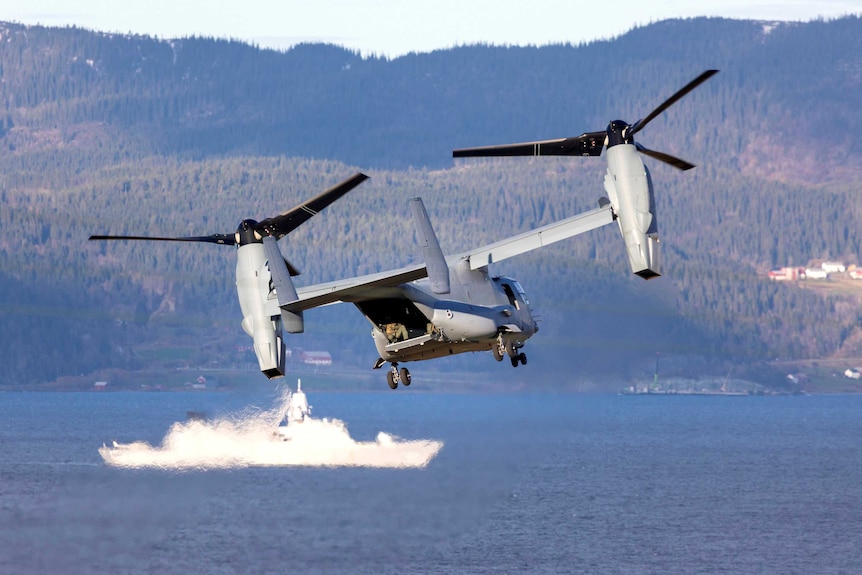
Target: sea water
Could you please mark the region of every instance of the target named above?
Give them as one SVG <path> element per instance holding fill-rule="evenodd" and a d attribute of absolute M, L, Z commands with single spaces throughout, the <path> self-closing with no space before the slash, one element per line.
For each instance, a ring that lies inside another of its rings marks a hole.
<path fill-rule="evenodd" d="M 0 573 L 780 573 L 862 573 L 862 396 L 756 397 L 602 396 L 567 394 L 434 394 L 412 389 L 374 393 L 318 393 L 308 390 L 315 416 L 341 419 L 356 442 L 373 442 L 381 431 L 400 439 L 440 441 L 442 448 L 423 468 L 250 465 L 212 469 L 115 468 L 105 463 L 97 450 L 105 443 L 145 442 L 158 450 L 171 428 L 193 410 L 215 421 L 250 409 L 271 410 L 279 394 L 266 391 L 175 393 L 0 393 Z"/>

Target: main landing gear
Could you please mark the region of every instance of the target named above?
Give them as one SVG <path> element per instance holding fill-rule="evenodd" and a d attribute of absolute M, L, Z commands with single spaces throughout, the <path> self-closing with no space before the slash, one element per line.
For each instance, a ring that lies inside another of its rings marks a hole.
<path fill-rule="evenodd" d="M 406 368 L 398 368 L 397 363 L 392 363 L 390 369 L 387 373 L 387 382 L 389 386 L 393 390 L 397 388 L 399 383 L 401 383 L 405 386 L 409 386 L 411 382 L 411 376 L 409 370 Z"/>
<path fill-rule="evenodd" d="M 504 353 L 509 356 L 512 366 L 516 368 L 519 364 L 526 365 L 527 363 L 527 358 L 525 353 L 517 351 L 523 346 L 517 346 L 510 341 L 503 342 L 502 334 L 497 339 L 497 340 L 492 349 L 493 355 L 496 361 L 501 362 L 504 357 Z"/>
<path fill-rule="evenodd" d="M 504 354 L 506 351 L 506 345 L 503 341 L 502 336 L 498 336 L 492 350 L 495 361 L 501 362 L 504 358 Z"/>

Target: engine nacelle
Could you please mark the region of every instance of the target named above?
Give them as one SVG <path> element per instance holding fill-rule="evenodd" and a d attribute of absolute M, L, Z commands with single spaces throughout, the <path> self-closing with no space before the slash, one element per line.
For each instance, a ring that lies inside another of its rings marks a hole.
<path fill-rule="evenodd" d="M 302 332 L 302 316 L 283 312 L 279 309 L 277 299 L 272 286 L 272 276 L 262 244 L 254 243 L 238 247 L 237 253 L 237 289 L 240 306 L 243 313 L 242 327 L 247 334 L 253 338 L 253 347 L 262 373 L 271 378 L 283 376 L 285 372 L 285 358 L 286 352 L 283 337 L 283 315 L 288 314 L 288 328 Z"/>
<path fill-rule="evenodd" d="M 621 144 L 606 149 L 608 168 L 603 185 L 613 207 L 625 245 L 632 272 L 646 279 L 651 279 L 660 275 L 660 245 L 656 220 L 654 196 L 651 178 L 649 172 L 642 162 L 634 145 L 628 144 Z"/>
<path fill-rule="evenodd" d="M 285 372 L 285 365 L 286 349 L 283 334 L 282 318 L 278 316 L 268 317 L 262 316 L 256 320 L 254 316 L 246 316 L 241 323 L 243 329 L 253 340 L 253 348 L 259 363 L 260 369 L 269 379 L 283 376 Z"/>

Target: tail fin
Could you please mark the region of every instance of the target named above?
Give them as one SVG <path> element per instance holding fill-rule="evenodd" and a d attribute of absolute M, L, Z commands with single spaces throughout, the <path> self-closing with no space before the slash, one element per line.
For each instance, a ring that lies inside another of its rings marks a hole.
<path fill-rule="evenodd" d="M 445 294 L 450 292 L 450 283 L 449 268 L 421 199 L 417 197 L 411 200 L 411 208 L 419 242 L 424 257 L 432 291 L 437 294 Z"/>
<path fill-rule="evenodd" d="M 279 307 L 298 300 L 298 296 L 285 261 L 278 247 L 276 238 L 267 235 L 263 240 L 264 247 Z M 302 333 L 304 329 L 304 323 L 302 311 L 296 312 L 289 312 L 281 309 L 282 326 L 289 333 Z"/>

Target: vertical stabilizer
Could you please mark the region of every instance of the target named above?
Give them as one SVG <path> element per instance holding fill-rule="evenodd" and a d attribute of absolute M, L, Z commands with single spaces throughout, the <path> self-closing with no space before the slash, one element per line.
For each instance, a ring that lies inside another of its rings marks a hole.
<path fill-rule="evenodd" d="M 272 236 L 265 236 L 263 239 L 264 249 L 271 275 L 272 285 L 275 290 L 279 307 L 298 300 L 298 296 L 292 281 L 285 261 L 278 247 L 276 239 Z M 283 328 L 289 333 L 301 333 L 305 330 L 302 312 L 290 312 L 281 310 Z"/>
<path fill-rule="evenodd" d="M 426 265 L 432 291 L 437 294 L 445 294 L 450 292 L 450 284 L 449 269 L 430 221 L 421 198 L 416 197 L 411 200 L 411 207 L 419 243 Z"/>

